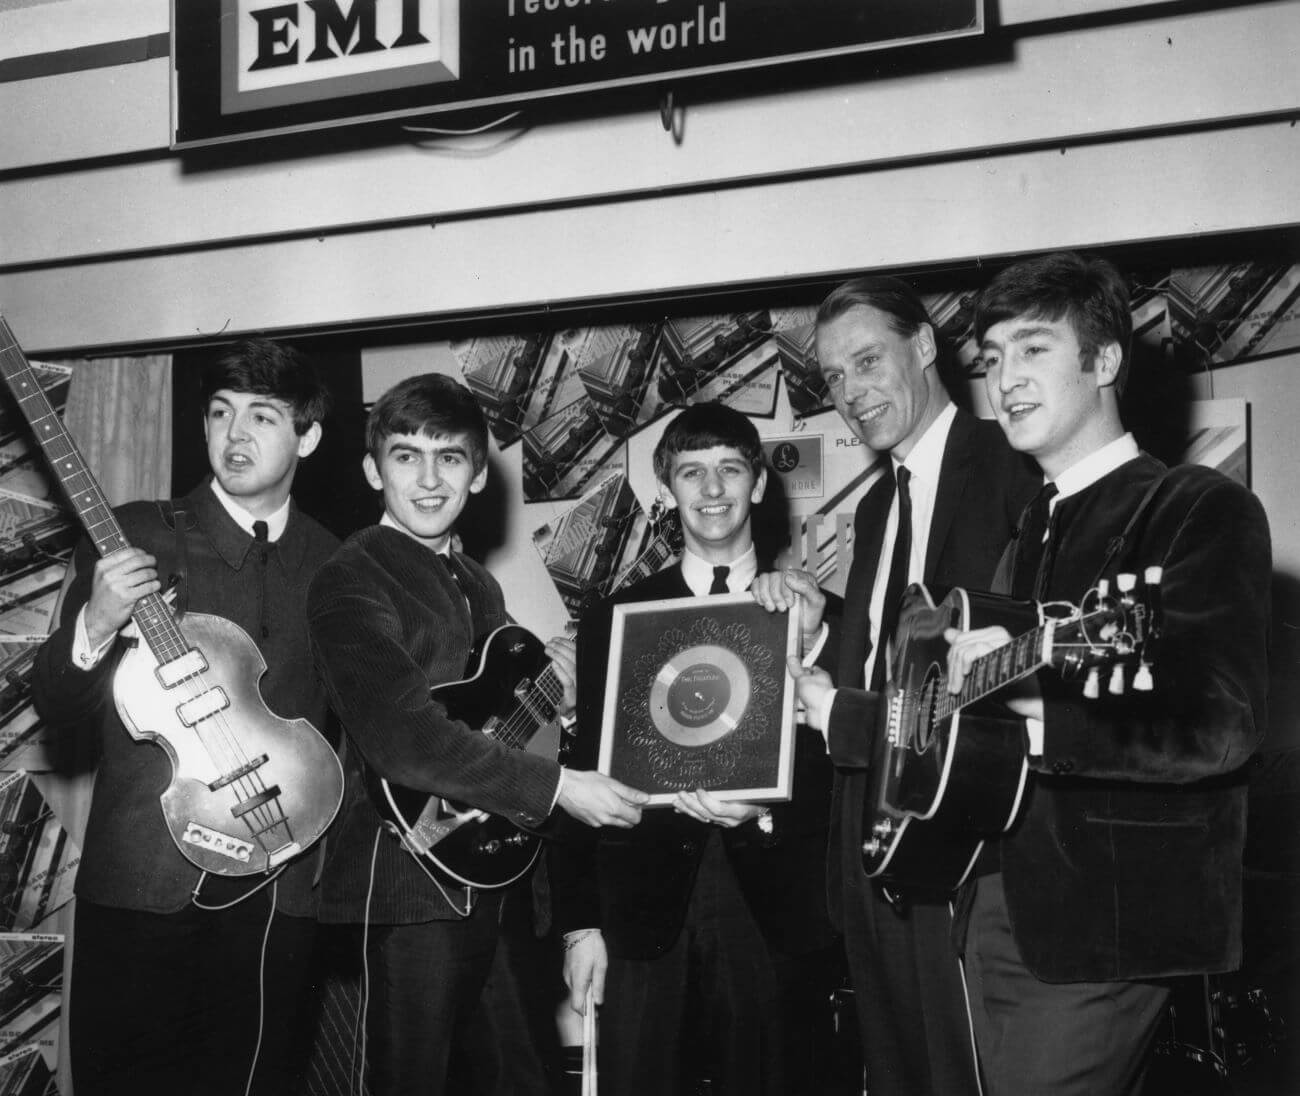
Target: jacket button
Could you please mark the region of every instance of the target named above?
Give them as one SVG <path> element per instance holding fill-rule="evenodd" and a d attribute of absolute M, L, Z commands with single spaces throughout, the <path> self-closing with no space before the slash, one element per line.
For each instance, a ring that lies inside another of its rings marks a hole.
<path fill-rule="evenodd" d="M 681 848 L 682 852 L 689 856 L 695 854 L 696 848 L 694 841 L 683 841 Z"/>
<path fill-rule="evenodd" d="M 1053 772 L 1057 774 L 1065 774 L 1073 771 L 1074 766 L 1072 761 L 1066 760 L 1061 760 L 1053 763 L 1052 768 Z"/>

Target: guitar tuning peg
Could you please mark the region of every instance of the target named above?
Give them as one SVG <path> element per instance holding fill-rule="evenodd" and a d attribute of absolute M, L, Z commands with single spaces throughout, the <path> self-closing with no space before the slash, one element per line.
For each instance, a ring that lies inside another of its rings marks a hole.
<path fill-rule="evenodd" d="M 1100 690 L 1099 679 L 1099 669 L 1095 666 L 1090 668 L 1086 677 L 1083 692 L 1084 697 L 1090 699 L 1094 699 L 1098 698 Z"/>
<path fill-rule="evenodd" d="M 1098 581 L 1096 589 L 1099 598 L 1104 599 L 1109 595 L 1109 580 L 1103 578 Z"/>
<path fill-rule="evenodd" d="M 1147 692 L 1152 690 L 1153 686 L 1153 677 L 1150 664 L 1143 661 L 1135 672 L 1133 680 L 1133 688 L 1137 691 Z"/>
<path fill-rule="evenodd" d="M 1136 575 L 1131 573 L 1121 573 L 1116 576 L 1116 584 L 1119 590 L 1123 593 L 1127 593 L 1132 591 L 1136 587 L 1137 579 Z"/>
<path fill-rule="evenodd" d="M 1124 694 L 1125 689 L 1123 669 L 1122 664 L 1116 664 L 1112 671 L 1108 687 L 1108 692 L 1112 695 L 1116 696 Z"/>

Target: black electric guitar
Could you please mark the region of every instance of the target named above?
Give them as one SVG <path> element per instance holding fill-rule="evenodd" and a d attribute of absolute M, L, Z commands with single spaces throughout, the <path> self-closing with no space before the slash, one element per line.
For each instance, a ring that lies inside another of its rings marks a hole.
<path fill-rule="evenodd" d="M 1135 576 L 1118 576 L 1114 590 L 1103 580 L 1076 607 L 1065 603 L 1037 604 L 954 588 L 937 606 L 925 586 L 914 584 L 905 593 L 892 654 L 892 679 L 881 696 L 876 750 L 865 808 L 863 858 L 865 873 L 895 886 L 947 892 L 961 885 L 974 865 L 984 840 L 1009 829 L 1019 812 L 1029 774 L 1021 719 L 979 703 L 1044 667 L 1057 666 L 1067 678 L 1086 674 L 1083 695 L 1099 696 L 1101 669 L 1111 667 L 1108 691 L 1123 693 L 1129 666 L 1135 691 L 1152 688 L 1151 659 L 1157 631 L 1159 568 L 1149 568 L 1140 594 Z M 954 627 L 962 631 L 994 625 L 1006 627 L 1017 638 L 975 660 L 958 694 L 948 692 L 946 628 Z M 1031 619 L 1037 626 L 1021 631 Z"/>
<path fill-rule="evenodd" d="M 541 641 L 523 627 L 511 624 L 499 627 L 476 642 L 468 657 L 466 679 L 434 687 L 431 692 L 453 718 L 474 726 L 503 745 L 553 759 L 558 757 L 561 733 L 557 712 L 564 691 Z M 406 846 L 430 867 L 456 884 L 484 889 L 506 886 L 529 870 L 540 850 L 540 838 L 499 816 L 376 777 L 372 781 L 371 796 L 381 814 L 398 829 Z"/>
<path fill-rule="evenodd" d="M 272 872 L 319 839 L 335 816 L 343 795 L 343 772 L 334 750 L 307 720 L 280 718 L 266 708 L 257 686 L 267 667 L 256 645 L 238 625 L 217 616 L 189 613 L 179 623 L 161 594 L 141 598 L 131 615 L 143 640 L 127 650 L 114 674 L 114 699 L 124 724 L 134 738 L 159 744 L 171 760 L 174 776 L 160 798 L 165 823 L 180 852 L 200 869 L 219 876 L 240 877 Z M 0 371 L 86 531 L 101 557 L 129 546 L 123 531 L 95 479 L 49 401 L 5 320 L 0 316 Z"/>

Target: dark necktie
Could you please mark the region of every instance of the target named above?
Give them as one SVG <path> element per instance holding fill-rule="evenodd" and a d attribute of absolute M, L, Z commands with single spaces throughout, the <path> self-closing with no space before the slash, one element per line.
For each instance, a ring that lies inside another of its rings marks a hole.
<path fill-rule="evenodd" d="M 1027 508 L 1017 540 L 1011 590 L 1013 596 L 1041 600 L 1050 571 L 1048 535 L 1051 516 L 1051 501 L 1058 493 L 1057 485 L 1049 482 L 1043 486 Z"/>
<path fill-rule="evenodd" d="M 905 465 L 899 465 L 895 474 L 896 490 L 898 505 L 898 526 L 891 556 L 878 634 L 878 641 L 870 688 L 879 692 L 885 681 L 888 656 L 888 645 L 897 627 L 900 601 L 906 587 L 911 551 L 912 517 L 909 485 L 911 473 Z"/>
<path fill-rule="evenodd" d="M 727 580 L 731 567 L 724 565 L 713 567 L 713 580 L 708 592 L 710 595 L 719 594 L 725 594 L 729 592 Z"/>
<path fill-rule="evenodd" d="M 254 547 L 257 552 L 257 561 L 261 568 L 260 615 L 260 635 L 263 640 L 269 637 L 269 625 L 265 595 L 266 567 L 268 560 L 268 524 L 263 520 L 256 520 L 253 524 Z"/>

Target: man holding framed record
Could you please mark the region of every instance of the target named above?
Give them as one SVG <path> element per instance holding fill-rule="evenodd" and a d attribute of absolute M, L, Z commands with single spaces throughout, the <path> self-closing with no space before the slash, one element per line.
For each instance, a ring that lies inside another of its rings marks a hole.
<path fill-rule="evenodd" d="M 556 928 L 565 936 L 564 974 L 571 1008 L 582 1012 L 589 995 L 600 1009 L 599 1069 L 607 1089 L 622 1094 L 683 1094 L 706 1075 L 715 1094 L 820 1092 L 827 1052 L 816 1044 L 819 1023 L 829 1032 L 829 997 L 839 974 L 839 948 L 825 908 L 824 866 L 831 768 L 818 734 L 800 726 L 793 738 L 793 780 L 787 792 L 742 774 L 752 748 L 741 742 L 760 709 L 781 717 L 785 684 L 781 665 L 767 682 L 769 647 L 785 648 L 784 632 L 747 644 L 733 641 L 741 626 L 725 614 L 751 612 L 744 593 L 760 568 L 749 519 L 767 484 L 760 437 L 747 417 L 718 403 L 688 407 L 668 426 L 653 455 L 661 502 L 680 519 L 684 549 L 679 561 L 598 604 L 584 616 L 579 630 L 577 735 L 569 766 L 594 768 L 614 728 L 658 742 L 650 768 L 669 788 L 691 769 L 685 758 L 717 754 L 699 770 L 723 778 L 713 792 L 697 786 L 656 797 L 666 809 L 647 809 L 633 830 L 564 830 L 548 851 Z M 668 615 L 630 626 L 638 603 L 709 597 L 693 614 L 676 605 Z M 616 640 L 624 654 L 607 689 L 608 656 Z M 643 648 L 634 658 L 624 647 L 633 638 Z M 622 701 L 637 691 L 646 694 L 629 709 Z"/>

